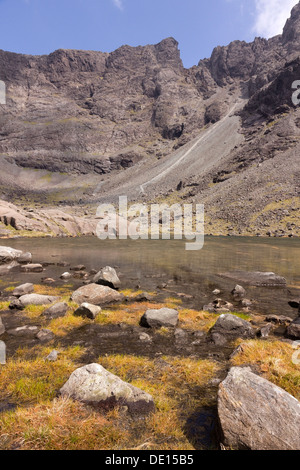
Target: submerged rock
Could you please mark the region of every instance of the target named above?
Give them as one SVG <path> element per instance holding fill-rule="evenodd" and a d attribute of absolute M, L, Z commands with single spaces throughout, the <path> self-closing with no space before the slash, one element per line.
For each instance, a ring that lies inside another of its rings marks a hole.
<path fill-rule="evenodd" d="M 97 284 L 106 286 L 110 287 L 114 289 L 119 289 L 121 285 L 121 282 L 114 268 L 108 266 L 103 268 L 94 276 L 93 282 Z"/>
<path fill-rule="evenodd" d="M 220 276 L 224 277 L 253 286 L 262 287 L 285 287 L 287 283 L 286 279 L 272 272 L 259 272 L 238 271 L 234 272 L 228 272 L 220 274 Z"/>
<path fill-rule="evenodd" d="M 220 384 L 218 396 L 218 411 L 221 428 L 225 445 L 233 449 L 268 450 L 300 450 L 300 405 L 299 401 L 282 389 L 263 378 L 253 373 L 250 368 L 242 368 L 236 367 L 231 369 L 226 379 Z"/>
<path fill-rule="evenodd" d="M 156 410 L 152 396 L 145 392 L 125 382 L 105 369 L 100 364 L 90 364 L 74 371 L 65 385 L 61 388 L 60 393 L 63 396 L 67 396 L 84 403 L 102 408 L 112 408 L 116 406 L 127 406 L 130 413 L 147 414 Z"/>
<path fill-rule="evenodd" d="M 179 314 L 177 310 L 167 308 L 157 309 L 159 310 L 151 309 L 147 310 L 141 319 L 140 323 L 142 327 L 152 328 L 171 327 L 173 328 L 177 326 L 179 318 Z"/>
<path fill-rule="evenodd" d="M 71 299 L 79 305 L 87 302 L 93 305 L 97 305 L 99 306 L 115 302 L 120 302 L 124 300 L 124 295 L 109 287 L 100 285 L 93 283 L 95 284 L 89 284 L 78 289 L 73 293 Z"/>

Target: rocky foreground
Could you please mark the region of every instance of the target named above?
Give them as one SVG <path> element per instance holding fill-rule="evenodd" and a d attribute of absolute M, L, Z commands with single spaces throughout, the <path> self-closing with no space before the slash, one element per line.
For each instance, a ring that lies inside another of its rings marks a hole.
<path fill-rule="evenodd" d="M 300 337 L 300 300 L 290 300 L 291 317 L 257 315 L 243 285 L 237 285 L 227 295 L 228 301 L 221 299 L 219 289 L 212 292 L 212 302 L 198 311 L 185 308 L 183 292 L 178 299 L 167 298 L 167 294 L 125 291 L 114 267 L 107 266 L 96 272 L 88 272 L 84 265 L 76 266 L 61 275 L 61 280 L 43 277 L 44 287 L 29 282 L 31 273 L 43 272 L 46 268 L 32 260 L 32 254 L 0 246 L 0 260 L 2 273 L 19 268 L 24 275 L 24 283 L 7 289 L 1 293 L 0 337 L 1 341 L 0 374 L 0 448 L 70 447 L 69 436 L 63 445 L 59 442 L 59 429 L 63 428 L 65 436 L 69 435 L 68 424 L 63 420 L 57 429 L 56 420 L 65 413 L 84 430 L 79 444 L 72 448 L 133 448 L 157 449 L 210 448 L 281 450 L 300 450 L 299 430 L 300 422 L 298 341 Z M 26 417 L 33 413 L 32 422 L 39 418 L 49 428 L 43 409 L 52 420 L 50 435 L 40 440 L 37 429 L 35 438 L 26 439 Z M 106 440 L 98 434 L 91 439 L 80 418 L 84 414 L 96 426 L 107 426 Z M 249 273 L 250 278 L 267 286 L 266 279 L 281 286 L 286 280 L 272 273 Z M 109 438 L 113 426 L 119 437 L 114 441 Z M 74 278 L 79 282 L 75 290 L 71 288 Z M 9 427 L 16 419 L 19 423 L 17 428 Z M 2 355 L 6 345 L 7 358 Z M 134 430 L 128 434 L 127 426 Z"/>

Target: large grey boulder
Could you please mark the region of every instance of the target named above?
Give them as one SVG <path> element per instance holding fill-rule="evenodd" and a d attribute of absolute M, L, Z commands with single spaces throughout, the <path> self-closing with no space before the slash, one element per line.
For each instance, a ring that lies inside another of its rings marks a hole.
<path fill-rule="evenodd" d="M 177 310 L 166 308 L 156 310 L 154 309 L 148 309 L 141 319 L 140 323 L 142 327 L 150 328 L 154 328 L 169 327 L 174 328 L 177 326 L 179 318 L 179 314 Z"/>
<path fill-rule="evenodd" d="M 8 263 L 12 261 L 25 262 L 29 262 L 33 259 L 31 253 L 26 253 L 20 250 L 18 250 L 8 247 L 4 246 L 0 246 L 0 264 L 4 263 Z"/>
<path fill-rule="evenodd" d="M 120 302 L 124 300 L 124 295 L 109 287 L 100 285 L 93 283 L 94 284 L 89 284 L 78 289 L 73 293 L 71 299 L 79 305 L 87 302 L 88 303 L 99 306 L 115 302 Z"/>
<path fill-rule="evenodd" d="M 2 321 L 1 316 L 0 319 L 0 335 L 4 334 L 5 332 L 5 327 Z"/>
<path fill-rule="evenodd" d="M 19 300 L 20 301 L 22 305 L 26 306 L 31 305 L 45 305 L 50 304 L 58 300 L 58 298 L 53 296 L 42 295 L 38 294 L 28 294 L 20 297 Z"/>
<path fill-rule="evenodd" d="M 42 315 L 43 316 L 47 317 L 49 319 L 53 319 L 62 317 L 66 316 L 68 309 L 69 308 L 67 303 L 63 302 L 60 302 L 53 305 L 52 305 L 43 312 Z"/>
<path fill-rule="evenodd" d="M 114 268 L 108 266 L 103 268 L 94 276 L 93 282 L 102 285 L 110 287 L 114 289 L 116 289 L 120 288 L 121 284 L 120 280 Z"/>
<path fill-rule="evenodd" d="M 289 325 L 287 331 L 288 336 L 292 338 L 299 339 L 300 339 L 300 317 L 299 317 Z"/>
<path fill-rule="evenodd" d="M 220 316 L 215 324 L 210 331 L 212 339 L 216 344 L 220 345 L 224 344 L 228 341 L 238 338 L 255 338 L 255 331 L 252 327 L 250 323 L 234 315 L 230 314 L 226 314 Z"/>
<path fill-rule="evenodd" d="M 25 283 L 27 284 L 23 284 L 15 288 L 12 295 L 16 297 L 20 297 L 24 295 L 31 294 L 34 292 L 34 285 L 31 283 Z"/>
<path fill-rule="evenodd" d="M 218 399 L 218 413 L 225 446 L 235 449 L 268 450 L 300 450 L 300 402 L 282 389 L 263 378 L 253 373 L 250 368 L 242 368 L 236 367 L 231 369 L 227 377 L 219 386 Z"/>
<path fill-rule="evenodd" d="M 89 364 L 74 371 L 67 382 L 60 390 L 60 395 L 70 397 L 81 402 L 101 408 L 111 408 L 117 406 L 127 406 L 130 412 L 135 413 L 147 414 L 156 410 L 152 396 L 137 388 L 123 381 L 118 377 L 114 375 L 98 364 Z"/>

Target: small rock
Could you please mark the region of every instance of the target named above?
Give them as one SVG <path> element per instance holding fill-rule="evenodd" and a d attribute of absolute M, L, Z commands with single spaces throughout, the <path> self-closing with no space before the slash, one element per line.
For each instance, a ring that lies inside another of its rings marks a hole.
<path fill-rule="evenodd" d="M 24 304 L 19 300 L 21 299 L 15 299 L 10 302 L 9 309 L 12 310 L 24 310 L 25 308 Z"/>
<path fill-rule="evenodd" d="M 70 273 L 68 272 L 63 273 L 60 277 L 60 279 L 64 280 L 68 280 L 74 276 Z"/>
<path fill-rule="evenodd" d="M 121 283 L 114 268 L 108 266 L 103 268 L 94 276 L 93 282 L 97 284 L 107 286 L 114 289 L 119 289 L 121 285 Z"/>
<path fill-rule="evenodd" d="M 272 315 L 274 314 L 266 316 L 266 321 L 268 322 L 272 322 L 278 324 L 290 324 L 292 321 L 292 319 L 288 317 L 284 316 Z"/>
<path fill-rule="evenodd" d="M 47 329 L 42 329 L 36 334 L 36 338 L 40 341 L 43 342 L 47 342 L 53 340 L 55 336 L 53 332 Z"/>
<path fill-rule="evenodd" d="M 212 294 L 217 296 L 221 294 L 221 291 L 219 289 L 215 289 L 212 293 Z"/>
<path fill-rule="evenodd" d="M 73 271 L 84 271 L 86 270 L 86 266 L 82 265 L 78 265 L 70 269 Z"/>
<path fill-rule="evenodd" d="M 31 283 L 25 283 L 27 284 L 23 284 L 15 288 L 12 295 L 16 297 L 20 297 L 23 295 L 30 294 L 34 292 L 34 285 Z"/>
<path fill-rule="evenodd" d="M 37 273 L 42 272 L 44 268 L 43 267 L 41 264 L 29 264 L 21 266 L 21 272 L 28 273 Z"/>
<path fill-rule="evenodd" d="M 259 330 L 258 335 L 263 339 L 264 339 L 268 338 L 270 334 L 273 330 L 274 329 L 274 325 L 271 323 L 269 323 L 263 327 Z"/>
<path fill-rule="evenodd" d="M 68 309 L 69 308 L 67 303 L 64 303 L 60 302 L 51 306 L 41 314 L 49 319 L 51 319 L 60 318 L 66 316 Z"/>
<path fill-rule="evenodd" d="M 152 309 L 147 310 L 141 319 L 140 324 L 144 327 L 151 328 L 172 327 L 176 327 L 178 323 L 179 318 L 179 314 L 177 310 L 164 308 L 158 310 Z"/>
<path fill-rule="evenodd" d="M 240 285 L 236 285 L 236 287 L 232 290 L 231 294 L 232 294 L 234 298 L 239 299 L 244 298 L 246 294 L 246 290 L 241 286 Z"/>
<path fill-rule="evenodd" d="M 4 334 L 5 332 L 5 327 L 2 321 L 2 319 L 0 316 L 0 335 Z"/>
<path fill-rule="evenodd" d="M 224 344 L 224 341 L 227 342 L 239 337 L 242 338 L 255 338 L 255 332 L 250 323 L 234 315 L 229 314 L 225 314 L 220 316 L 217 321 L 215 325 L 211 328 L 211 335 L 212 339 L 215 343 L 219 345 Z"/>
<path fill-rule="evenodd" d="M 46 361 L 53 362 L 57 361 L 58 357 L 58 352 L 55 350 L 53 350 L 45 359 Z"/>
<path fill-rule="evenodd" d="M 101 311 L 101 308 L 98 306 L 93 305 L 88 303 L 83 303 L 74 313 L 75 316 L 87 317 L 88 318 L 94 320 Z"/>
<path fill-rule="evenodd" d="M 152 340 L 150 336 L 146 333 L 141 333 L 139 336 L 139 340 L 142 341 L 147 342 L 151 342 Z"/>

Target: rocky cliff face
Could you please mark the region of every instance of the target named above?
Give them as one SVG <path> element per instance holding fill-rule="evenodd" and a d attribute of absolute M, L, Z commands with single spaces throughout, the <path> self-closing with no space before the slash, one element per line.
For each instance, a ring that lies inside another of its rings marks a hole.
<path fill-rule="evenodd" d="M 228 208 L 229 192 L 219 185 L 229 179 L 228 175 L 242 175 L 240 183 L 242 188 L 245 177 L 244 172 L 255 163 L 259 165 L 281 152 L 288 152 L 292 163 L 296 163 L 294 155 L 300 137 L 299 128 L 300 116 L 291 99 L 293 81 L 300 79 L 300 2 L 293 10 L 282 34 L 269 40 L 257 38 L 251 43 L 235 41 L 225 47 L 216 47 L 209 59 L 201 60 L 197 66 L 187 69 L 183 67 L 177 42 L 171 37 L 158 44 L 135 48 L 124 46 L 111 53 L 87 51 L 59 50 L 47 56 L 28 56 L 0 51 L 0 77 L 7 85 L 7 106 L 0 106 L 0 155 L 2 196 L 12 199 L 15 191 L 25 197 L 32 192 L 37 193 L 37 199 L 45 202 L 70 201 L 68 193 L 71 185 L 72 203 L 90 200 L 101 175 L 101 185 L 108 174 L 124 174 L 124 182 L 128 178 L 126 170 L 149 160 L 153 166 L 160 160 L 168 161 L 169 155 L 192 140 L 207 126 L 212 126 L 223 118 L 237 101 L 242 98 L 246 107 L 240 112 L 241 120 L 240 131 L 245 141 L 230 152 L 230 158 L 216 166 L 212 172 L 203 171 L 199 154 L 199 166 L 194 173 L 196 181 L 182 181 L 181 187 L 192 183 L 191 199 L 206 198 L 210 183 L 215 185 L 214 194 L 209 196 L 213 206 Z M 290 187 L 293 197 L 298 195 L 298 185 L 293 176 Z M 62 193 L 55 199 L 47 197 L 54 191 Z M 63 174 L 76 179 L 66 183 Z M 233 215 L 228 212 L 227 219 L 234 220 Z M 280 174 L 271 181 L 280 181 Z M 284 189 L 280 197 L 288 195 Z M 285 175 L 285 184 L 291 176 Z M 174 186 L 179 184 L 175 175 Z M 35 174 L 31 170 L 43 170 Z M 122 188 L 122 177 L 119 181 Z"/>

